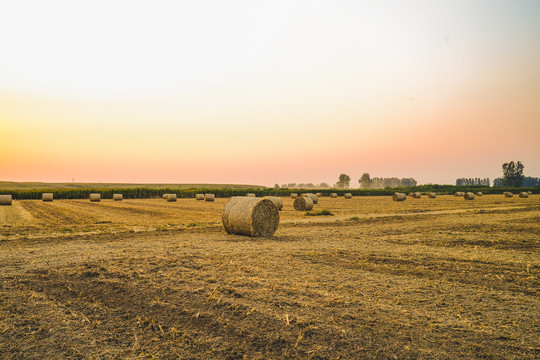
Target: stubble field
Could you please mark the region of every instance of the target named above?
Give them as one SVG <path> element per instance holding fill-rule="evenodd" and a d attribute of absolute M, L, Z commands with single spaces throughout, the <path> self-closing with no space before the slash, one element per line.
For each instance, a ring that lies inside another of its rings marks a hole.
<path fill-rule="evenodd" d="M 305 359 L 412 358 L 441 359 L 454 358 L 533 359 L 540 356 L 540 255 L 540 203 L 537 195 L 524 199 L 489 195 L 469 201 L 451 195 L 394 202 L 388 197 L 320 198 L 314 210 L 329 209 L 335 216 L 307 216 L 292 209 L 292 200 L 285 197 L 280 226 L 273 238 L 256 239 L 226 234 L 221 225 L 221 211 L 227 199 L 208 202 L 180 198 L 175 204 L 159 199 L 90 202 L 86 200 L 14 201 L 13 206 L 0 206 L 0 359 L 106 359 L 129 358 L 192 359 Z"/>

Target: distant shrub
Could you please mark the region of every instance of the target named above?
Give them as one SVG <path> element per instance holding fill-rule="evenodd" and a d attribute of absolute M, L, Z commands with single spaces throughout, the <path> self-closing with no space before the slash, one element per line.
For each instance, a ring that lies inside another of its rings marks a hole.
<path fill-rule="evenodd" d="M 313 211 L 306 211 L 305 216 L 333 216 L 335 215 L 328 210 L 324 209 L 325 210 Z"/>

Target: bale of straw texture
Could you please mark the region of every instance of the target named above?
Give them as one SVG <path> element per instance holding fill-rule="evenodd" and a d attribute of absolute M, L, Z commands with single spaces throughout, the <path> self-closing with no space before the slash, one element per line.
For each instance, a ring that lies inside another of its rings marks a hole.
<path fill-rule="evenodd" d="M 315 195 L 318 197 L 322 197 L 324 195 L 321 193 L 316 193 Z"/>
<path fill-rule="evenodd" d="M 393 201 L 402 201 L 406 200 L 407 195 L 404 193 L 395 192 L 392 197 Z"/>
<path fill-rule="evenodd" d="M 482 192 L 478 192 L 477 191 L 476 196 L 480 196 L 478 197 L 483 196 L 483 193 Z"/>
<path fill-rule="evenodd" d="M 294 201 L 293 205 L 295 210 L 300 211 L 307 211 L 312 210 L 313 206 L 313 202 L 311 198 L 312 197 L 299 197 L 294 200 Z"/>
<path fill-rule="evenodd" d="M 421 196 L 422 196 L 420 192 L 414 192 L 412 197 L 415 198 L 421 198 Z"/>
<path fill-rule="evenodd" d="M 195 198 L 197 199 L 195 200 L 204 200 L 204 194 L 196 194 Z"/>
<path fill-rule="evenodd" d="M 426 195 L 428 195 L 428 198 L 436 198 L 436 193 L 432 192 L 430 192 Z"/>
<path fill-rule="evenodd" d="M 175 193 L 173 194 L 167 194 L 166 200 L 168 201 L 166 202 L 176 202 L 177 200 L 177 194 Z"/>
<path fill-rule="evenodd" d="M 0 195 L 0 205 L 12 205 L 12 195 Z"/>
<path fill-rule="evenodd" d="M 414 198 L 414 193 L 412 192 L 411 191 L 408 195 L 409 197 Z"/>
<path fill-rule="evenodd" d="M 91 193 L 90 196 L 90 201 L 93 202 L 100 202 L 101 198 L 101 194 L 97 193 Z"/>
<path fill-rule="evenodd" d="M 318 203 L 318 199 L 317 195 L 316 195 L 312 193 L 303 193 L 305 194 L 300 195 L 304 197 L 307 196 L 311 198 L 314 205 Z"/>
<path fill-rule="evenodd" d="M 122 201 L 123 199 L 123 195 L 121 194 L 113 194 L 113 200 L 116 201 Z"/>
<path fill-rule="evenodd" d="M 513 197 L 513 193 L 509 192 L 505 192 L 503 193 L 505 197 L 509 197 L 507 198 Z"/>
<path fill-rule="evenodd" d="M 53 194 L 54 193 L 43 193 L 42 196 L 42 201 L 45 202 L 52 202 L 54 197 Z"/>
<path fill-rule="evenodd" d="M 528 198 L 529 195 L 528 192 L 521 192 L 519 195 L 520 198 Z"/>
<path fill-rule="evenodd" d="M 352 194 L 350 193 L 345 193 L 344 196 L 345 199 L 350 199 L 352 198 Z"/>
<path fill-rule="evenodd" d="M 213 202 L 215 198 L 215 194 L 205 194 L 204 196 L 204 200 L 207 201 L 211 201 Z"/>
<path fill-rule="evenodd" d="M 169 194 L 163 194 L 162 198 L 165 199 L 167 199 L 167 195 Z"/>
<path fill-rule="evenodd" d="M 278 211 L 281 211 L 283 207 L 282 197 L 268 196 L 264 196 L 263 198 L 270 200 L 275 204 L 278 209 Z"/>
<path fill-rule="evenodd" d="M 475 194 L 471 192 L 468 192 L 464 194 L 464 199 L 469 200 L 473 200 L 475 198 Z"/>
<path fill-rule="evenodd" d="M 331 193 L 330 196 L 332 198 L 337 198 L 338 194 L 337 196 L 337 193 Z"/>
<path fill-rule="evenodd" d="M 532 191 L 530 191 L 526 192 L 530 195 L 532 195 Z"/>
<path fill-rule="evenodd" d="M 223 225 L 227 233 L 232 234 L 244 235 L 256 237 L 269 237 L 273 235 L 277 229 L 279 224 L 279 212 L 276 206 L 270 199 L 247 197 L 231 197 L 224 207 L 222 214 L 222 219 Z"/>
<path fill-rule="evenodd" d="M 256 194 L 252 193 L 248 193 L 247 195 L 246 193 L 246 197 L 256 197 Z"/>
<path fill-rule="evenodd" d="M 290 196 L 292 198 L 297 198 L 298 196 L 298 194 L 296 193 L 291 193 Z"/>

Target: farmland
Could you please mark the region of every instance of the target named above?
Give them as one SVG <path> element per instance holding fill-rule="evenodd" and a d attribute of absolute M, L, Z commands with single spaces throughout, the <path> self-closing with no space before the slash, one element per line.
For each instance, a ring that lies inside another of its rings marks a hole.
<path fill-rule="evenodd" d="M 217 198 L 214 203 L 182 198 L 172 204 L 162 199 L 128 199 L 118 203 L 107 199 L 95 204 L 85 200 L 56 200 L 48 204 L 37 200 L 19 200 L 0 208 L 0 358 L 47 358 L 280 359 L 423 358 L 478 358 L 533 359 L 540 356 L 540 202 L 537 194 L 526 199 L 489 195 L 470 201 L 446 195 L 395 202 L 388 196 L 321 198 L 313 210 L 328 210 L 333 216 L 309 216 L 293 210 L 292 199 L 283 197 L 280 226 L 273 238 L 257 239 L 225 234 L 221 224 L 221 211 L 227 199 Z"/>

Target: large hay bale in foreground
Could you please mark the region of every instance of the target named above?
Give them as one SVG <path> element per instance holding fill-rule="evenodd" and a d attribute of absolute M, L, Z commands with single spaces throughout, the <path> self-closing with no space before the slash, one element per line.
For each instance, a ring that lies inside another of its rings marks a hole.
<path fill-rule="evenodd" d="M 331 193 L 330 196 L 332 198 L 337 198 L 338 197 L 337 193 Z"/>
<path fill-rule="evenodd" d="M 277 229 L 279 224 L 279 212 L 276 206 L 270 199 L 247 197 L 232 197 L 225 205 L 222 214 L 222 219 L 223 225 L 227 233 L 232 234 L 244 235 L 258 237 L 269 237 L 273 235 Z"/>
<path fill-rule="evenodd" d="M 113 194 L 113 200 L 116 201 L 122 201 L 123 199 L 123 194 Z"/>
<path fill-rule="evenodd" d="M 294 201 L 293 205 L 295 210 L 300 211 L 307 211 L 312 210 L 313 206 L 313 202 L 311 198 L 312 197 L 299 197 L 294 200 Z"/>
<path fill-rule="evenodd" d="M 12 195 L 0 195 L 0 205 L 12 205 Z"/>
<path fill-rule="evenodd" d="M 198 200 L 204 200 L 204 194 L 201 194 L 199 193 L 195 195 L 195 199 Z"/>
<path fill-rule="evenodd" d="M 167 194 L 166 200 L 168 201 L 166 202 L 176 202 L 177 200 L 177 194 L 175 193 L 173 194 Z"/>
<path fill-rule="evenodd" d="M 404 193 L 395 192 L 392 197 L 393 201 L 402 201 L 406 200 L 406 194 Z"/>
<path fill-rule="evenodd" d="M 54 197 L 53 194 L 54 193 L 42 193 L 42 201 L 45 202 L 52 202 Z"/>
<path fill-rule="evenodd" d="M 436 193 L 432 192 L 430 192 L 426 195 L 428 195 L 428 198 L 436 198 Z"/>
<path fill-rule="evenodd" d="M 256 197 L 256 194 L 254 193 L 250 193 L 246 194 L 246 197 Z"/>
<path fill-rule="evenodd" d="M 315 194 L 311 193 L 305 193 L 300 196 L 309 196 L 312 200 L 313 204 L 317 204 L 318 202 L 318 198 Z"/>
<path fill-rule="evenodd" d="M 528 192 L 521 192 L 519 195 L 520 198 L 528 198 L 529 195 Z"/>
<path fill-rule="evenodd" d="M 345 193 L 344 196 L 345 199 L 350 199 L 352 198 L 352 194 L 350 193 Z"/>
<path fill-rule="evenodd" d="M 464 194 L 464 199 L 469 200 L 473 200 L 475 198 L 475 194 L 471 192 L 468 192 Z"/>
<path fill-rule="evenodd" d="M 298 194 L 296 193 L 291 193 L 290 196 L 292 198 L 297 198 L 298 196 Z"/>
<path fill-rule="evenodd" d="M 509 192 L 504 192 L 503 194 L 504 196 L 509 198 L 513 197 L 513 193 Z"/>
<path fill-rule="evenodd" d="M 204 199 L 205 201 L 209 201 L 213 202 L 215 199 L 215 194 L 211 194 L 209 193 L 204 195 Z"/>
<path fill-rule="evenodd" d="M 478 197 L 483 196 L 483 193 L 482 192 L 478 192 L 477 191 L 476 196 L 480 196 Z"/>
<path fill-rule="evenodd" d="M 282 197 L 268 196 L 264 196 L 263 198 L 270 200 L 275 204 L 278 209 L 278 211 L 281 211 L 283 207 Z"/>

